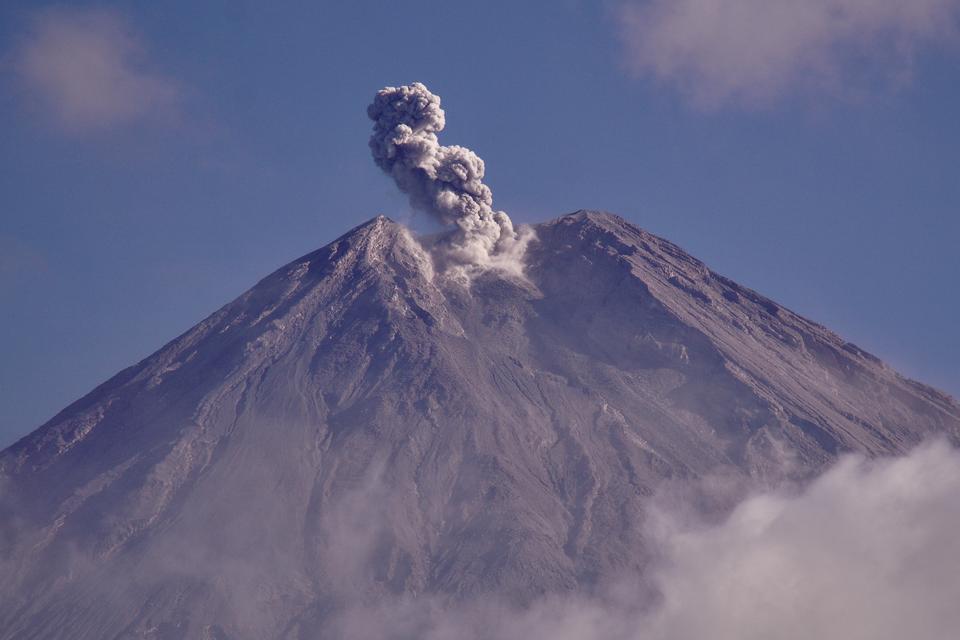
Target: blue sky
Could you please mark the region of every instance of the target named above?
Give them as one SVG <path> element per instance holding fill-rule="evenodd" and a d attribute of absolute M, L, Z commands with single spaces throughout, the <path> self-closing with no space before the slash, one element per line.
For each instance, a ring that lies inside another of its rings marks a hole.
<path fill-rule="evenodd" d="M 611 210 L 679 244 L 717 270 L 830 327 L 910 375 L 960 395 L 960 335 L 957 330 L 960 216 L 960 51 L 957 0 L 864 3 L 853 0 L 770 1 L 768 10 L 749 0 L 640 0 L 625 2 L 353 2 L 349 3 L 135 2 L 49 4 L 9 0 L 0 7 L 0 324 L 0 446 L 28 432 L 117 371 L 143 358 L 278 267 L 379 213 L 409 220 L 408 204 L 370 160 L 365 106 L 380 87 L 422 81 L 441 97 L 448 116 L 442 142 L 470 146 L 484 159 L 495 205 L 520 222 L 538 222 L 582 207 Z"/>

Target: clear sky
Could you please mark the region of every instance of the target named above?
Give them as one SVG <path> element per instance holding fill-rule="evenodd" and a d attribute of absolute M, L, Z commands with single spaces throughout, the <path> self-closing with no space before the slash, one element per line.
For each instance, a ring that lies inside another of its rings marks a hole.
<path fill-rule="evenodd" d="M 830 327 L 910 375 L 960 395 L 960 252 L 960 42 L 957 35 L 959 0 L 907 0 L 867 3 L 851 0 L 668 0 L 500 2 L 109 2 L 56 5 L 5 0 L 0 12 L 0 447 L 31 430 L 122 368 L 143 358 L 284 263 L 314 249 L 379 213 L 408 221 L 408 204 L 370 159 L 365 108 L 378 88 L 421 80 L 442 98 L 448 121 L 442 142 L 470 146 L 485 160 L 495 205 L 520 222 L 542 221 L 580 208 L 609 209 L 679 244 L 715 269 Z"/>

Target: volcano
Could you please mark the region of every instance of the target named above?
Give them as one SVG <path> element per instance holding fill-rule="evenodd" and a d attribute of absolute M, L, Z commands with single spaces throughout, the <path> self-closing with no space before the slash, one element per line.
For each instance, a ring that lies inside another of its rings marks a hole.
<path fill-rule="evenodd" d="M 523 278 L 486 271 L 465 284 L 435 273 L 428 254 L 403 226 L 378 216 L 323 248 L 288 264 L 143 361 L 119 373 L 0 455 L 0 639 L 194 638 L 336 638 L 329 621 L 348 607 L 399 597 L 457 603 L 492 594 L 521 604 L 545 594 L 588 591 L 614 574 L 643 572 L 649 561 L 642 527 L 646 502 L 664 484 L 723 476 L 762 486 L 811 478 L 847 451 L 880 457 L 904 452 L 933 435 L 960 442 L 960 405 L 949 396 L 900 375 L 873 356 L 817 324 L 714 272 L 676 246 L 610 214 L 584 210 L 535 226 Z"/>

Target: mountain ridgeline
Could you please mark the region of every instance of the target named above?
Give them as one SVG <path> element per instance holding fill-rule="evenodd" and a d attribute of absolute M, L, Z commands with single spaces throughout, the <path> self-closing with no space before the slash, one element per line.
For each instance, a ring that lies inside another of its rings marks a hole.
<path fill-rule="evenodd" d="M 381 216 L 279 270 L 153 355 L 111 379 L 0 454 L 0 639 L 128 638 L 295 639 L 338 637 L 329 621 L 350 607 L 400 597 L 456 602 L 492 595 L 522 603 L 549 593 L 585 592 L 626 571 L 641 575 L 651 559 L 644 546 L 644 506 L 665 485 L 716 477 L 763 485 L 810 478 L 847 451 L 879 456 L 901 453 L 934 434 L 960 441 L 960 405 L 944 394 L 899 375 L 875 357 L 774 302 L 711 271 L 681 249 L 610 214 L 582 211 L 534 227 L 537 236 L 526 251 L 526 280 L 486 272 L 466 287 L 435 274 L 422 247 L 399 225 Z"/>

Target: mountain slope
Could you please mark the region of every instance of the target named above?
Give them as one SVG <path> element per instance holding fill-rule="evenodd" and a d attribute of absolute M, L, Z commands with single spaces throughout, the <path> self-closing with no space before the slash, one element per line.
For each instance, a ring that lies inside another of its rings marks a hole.
<path fill-rule="evenodd" d="M 433 274 L 428 258 L 401 226 L 380 217 L 281 269 L 152 356 L 122 372 L 0 455 L 1 517 L 0 638 L 313 638 L 331 634 L 324 621 L 347 607 L 397 594 L 435 594 L 454 600 L 489 592 L 523 602 L 547 592 L 590 588 L 624 570 L 643 571 L 642 525 L 644 501 L 663 483 L 719 474 L 762 482 L 813 475 L 846 450 L 878 455 L 902 452 L 932 433 L 960 439 L 960 406 L 948 396 L 897 375 L 883 363 L 827 330 L 714 273 L 672 244 L 606 213 L 580 212 L 537 226 L 524 282 L 483 275 L 468 290 Z"/>

